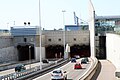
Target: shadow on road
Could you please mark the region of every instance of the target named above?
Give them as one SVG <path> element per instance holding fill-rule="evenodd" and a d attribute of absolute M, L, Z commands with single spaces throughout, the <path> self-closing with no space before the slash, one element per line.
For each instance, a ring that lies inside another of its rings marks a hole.
<path fill-rule="evenodd" d="M 99 60 L 98 62 L 98 67 L 94 75 L 91 79 L 92 80 L 97 80 L 97 78 L 101 70 L 101 64 Z"/>

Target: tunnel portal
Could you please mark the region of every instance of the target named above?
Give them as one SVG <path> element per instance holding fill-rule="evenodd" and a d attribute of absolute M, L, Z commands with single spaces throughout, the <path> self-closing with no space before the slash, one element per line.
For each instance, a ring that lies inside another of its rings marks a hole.
<path fill-rule="evenodd" d="M 28 60 L 35 59 L 34 45 L 30 44 L 25 44 L 27 45 L 23 44 L 25 45 L 21 44 L 20 46 L 20 43 L 17 47 L 18 53 L 18 59 L 19 61 L 23 61 Z"/>
<path fill-rule="evenodd" d="M 76 44 L 70 47 L 70 56 L 73 57 L 76 55 L 79 55 L 81 57 L 90 57 L 90 46 L 88 45 L 80 45 Z"/>
<path fill-rule="evenodd" d="M 79 55 L 81 57 L 90 57 L 90 46 L 88 45 L 78 45 L 76 44 L 70 47 L 70 51 L 69 55 L 68 53 L 69 57 L 74 57 L 75 55 Z M 61 45 L 48 45 L 46 48 L 46 58 L 63 58 L 64 56 L 64 47 Z"/>
<path fill-rule="evenodd" d="M 64 54 L 64 47 L 61 45 L 48 45 L 46 48 L 46 58 L 63 58 Z"/>

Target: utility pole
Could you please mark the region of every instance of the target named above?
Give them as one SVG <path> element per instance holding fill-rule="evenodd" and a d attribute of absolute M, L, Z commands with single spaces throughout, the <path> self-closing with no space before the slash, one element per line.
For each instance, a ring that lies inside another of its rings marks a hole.
<path fill-rule="evenodd" d="M 63 15 L 63 38 L 64 50 L 64 60 L 66 58 L 65 49 L 65 20 L 64 13 L 67 11 L 63 10 L 62 9 Z"/>
<path fill-rule="evenodd" d="M 39 40 L 40 44 L 40 71 L 42 68 L 42 59 L 41 52 L 42 54 L 41 47 L 41 39 L 42 35 L 41 24 L 41 13 L 40 4 L 40 0 L 39 1 L 39 33 L 40 37 L 39 35 L 40 39 L 39 38 L 40 42 Z"/>

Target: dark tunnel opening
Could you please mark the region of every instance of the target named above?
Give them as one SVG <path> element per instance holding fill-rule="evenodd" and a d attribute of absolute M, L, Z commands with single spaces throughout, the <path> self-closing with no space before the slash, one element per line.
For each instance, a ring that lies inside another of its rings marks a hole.
<path fill-rule="evenodd" d="M 79 55 L 81 57 L 90 57 L 90 46 L 88 45 L 78 45 L 76 44 L 70 47 L 70 56 L 73 57 L 76 55 Z"/>
<path fill-rule="evenodd" d="M 64 54 L 64 47 L 61 45 L 48 45 L 46 48 L 46 58 L 63 58 Z"/>
<path fill-rule="evenodd" d="M 23 61 L 28 60 L 35 59 L 34 46 L 32 45 L 19 45 L 17 46 L 18 54 L 18 59 L 19 61 Z"/>
<path fill-rule="evenodd" d="M 78 45 L 76 44 L 70 47 L 70 51 L 69 55 L 70 57 L 74 57 L 75 55 L 79 55 L 81 57 L 90 57 L 90 45 Z M 48 45 L 46 48 L 46 58 L 63 58 L 64 56 L 64 47 L 61 45 Z"/>

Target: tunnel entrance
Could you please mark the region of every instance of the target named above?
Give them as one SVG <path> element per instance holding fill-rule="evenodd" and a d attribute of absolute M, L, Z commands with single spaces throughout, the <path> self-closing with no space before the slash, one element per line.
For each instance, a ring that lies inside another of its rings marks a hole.
<path fill-rule="evenodd" d="M 90 45 L 78 45 L 76 44 L 70 47 L 70 56 L 73 57 L 76 55 L 79 55 L 81 57 L 90 57 Z"/>
<path fill-rule="evenodd" d="M 61 45 L 48 45 L 46 48 L 46 58 L 63 58 L 64 54 L 64 47 Z"/>
<path fill-rule="evenodd" d="M 99 59 L 106 59 L 106 36 L 99 36 L 99 50 L 96 57 Z"/>
<path fill-rule="evenodd" d="M 18 59 L 19 61 L 23 61 L 28 60 L 35 59 L 34 45 L 30 44 L 20 44 L 17 46 L 18 54 Z"/>

